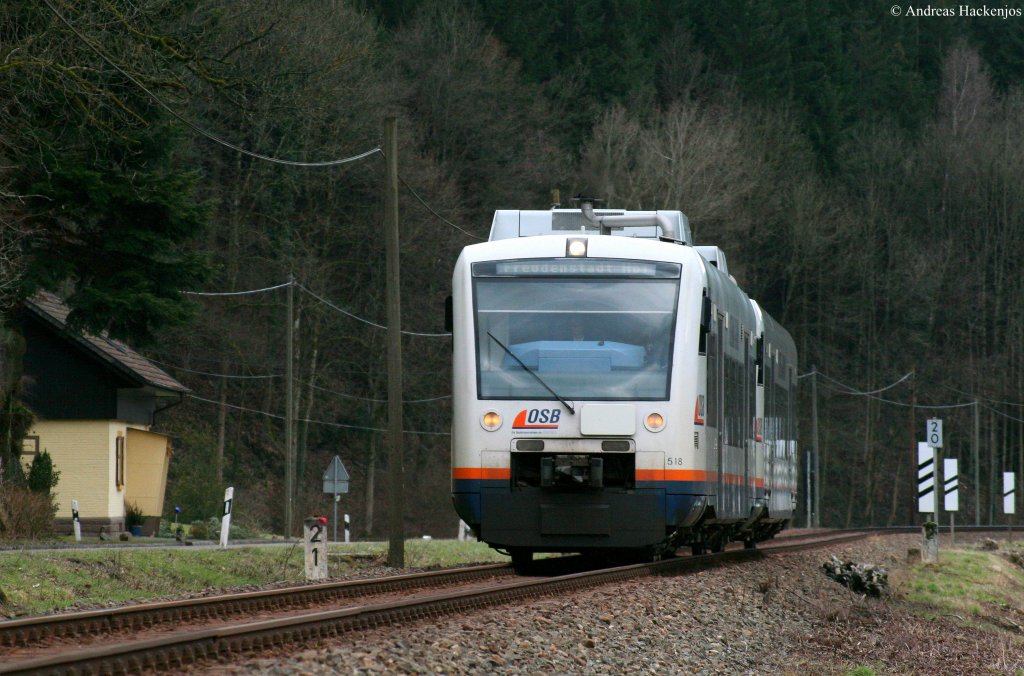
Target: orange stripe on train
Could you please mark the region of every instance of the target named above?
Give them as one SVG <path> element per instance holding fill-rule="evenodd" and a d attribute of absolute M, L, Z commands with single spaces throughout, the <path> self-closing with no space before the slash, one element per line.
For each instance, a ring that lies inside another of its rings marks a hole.
<path fill-rule="evenodd" d="M 639 469 L 635 471 L 636 481 L 654 481 L 658 482 L 671 481 L 706 482 L 716 482 L 718 478 L 718 473 L 713 471 L 665 469 L 647 470 Z M 724 483 L 731 484 L 745 484 L 746 480 L 743 475 L 731 474 L 723 474 Z M 750 482 L 757 487 L 764 487 L 764 480 L 760 478 L 755 478 Z"/>
<path fill-rule="evenodd" d="M 504 468 L 453 468 L 452 473 L 452 479 L 458 479 L 481 480 L 505 480 L 510 479 L 510 469 L 506 467 Z"/>
<path fill-rule="evenodd" d="M 700 470 L 679 470 L 675 469 L 655 470 L 641 470 L 635 470 L 635 479 L 641 481 L 666 482 L 664 481 L 711 482 L 717 481 L 717 472 L 712 472 Z M 510 480 L 510 468 L 453 468 L 451 478 L 461 480 Z M 744 484 L 746 479 L 742 475 L 730 474 L 725 474 L 723 478 L 726 484 Z M 752 482 L 754 486 L 764 487 L 764 480 L 756 477 Z"/>

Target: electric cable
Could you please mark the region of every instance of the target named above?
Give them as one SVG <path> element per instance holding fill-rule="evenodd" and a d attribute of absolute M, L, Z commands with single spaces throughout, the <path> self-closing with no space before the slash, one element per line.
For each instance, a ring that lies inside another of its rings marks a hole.
<path fill-rule="evenodd" d="M 117 64 L 87 38 L 47 0 L 43 0 L 47 6 L 75 35 L 104 61 L 120 73 L 149 96 L 154 101 L 176 119 L 197 133 L 217 143 L 235 151 L 254 158 L 283 165 L 314 168 L 333 167 L 357 161 L 377 153 L 384 153 L 380 147 L 376 147 L 360 154 L 345 158 L 318 162 L 309 162 L 281 159 L 250 151 L 223 139 L 186 119 L 165 103 L 137 79 Z"/>
<path fill-rule="evenodd" d="M 192 399 L 220 406 L 222 405 L 227 407 L 245 412 L 252 413 L 280 420 L 284 420 L 285 416 L 231 404 L 223 403 L 191 394 L 186 394 L 186 397 Z M 317 424 L 340 428 L 386 433 L 390 430 L 380 428 L 345 424 L 333 422 L 308 419 L 296 419 L 296 422 L 303 422 L 313 424 Z M 402 430 L 406 434 L 414 434 L 440 436 L 450 436 L 451 432 L 435 432 L 415 430 Z"/>

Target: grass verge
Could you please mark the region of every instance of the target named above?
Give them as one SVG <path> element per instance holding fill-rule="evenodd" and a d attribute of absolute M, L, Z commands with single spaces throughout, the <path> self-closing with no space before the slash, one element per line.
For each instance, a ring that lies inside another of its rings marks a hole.
<path fill-rule="evenodd" d="M 950 617 L 968 626 L 1024 631 L 1024 618 L 1018 609 L 1024 609 L 1024 568 L 1010 560 L 1015 550 L 1002 551 L 942 550 L 938 564 L 918 564 L 908 568 L 896 583 L 896 591 L 914 606 L 926 619 L 941 616 Z"/>
<path fill-rule="evenodd" d="M 101 605 L 133 602 L 213 590 L 233 590 L 280 583 L 304 582 L 303 551 L 300 545 L 258 546 L 223 549 L 211 547 L 134 548 L 127 547 L 99 550 L 75 549 L 0 552 L 0 617 L 17 617 Z M 405 560 L 407 568 L 438 568 L 470 563 L 507 562 L 508 558 L 495 552 L 482 543 L 445 540 L 411 540 L 406 543 Z M 355 543 L 329 546 L 331 576 L 358 577 L 361 569 L 378 568 L 386 563 L 387 545 L 383 543 Z"/>

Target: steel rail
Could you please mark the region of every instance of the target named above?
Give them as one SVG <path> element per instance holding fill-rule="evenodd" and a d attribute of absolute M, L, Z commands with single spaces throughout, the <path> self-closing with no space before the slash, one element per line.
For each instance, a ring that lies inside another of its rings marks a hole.
<path fill-rule="evenodd" d="M 17 619 L 0 622 L 0 646 L 29 646 L 34 642 L 45 639 L 138 630 L 169 622 L 185 622 L 198 619 L 225 618 L 235 615 L 327 603 L 342 598 L 354 598 L 376 594 L 447 585 L 505 574 L 513 574 L 509 564 L 485 565 L 384 577 L 323 583 L 161 602 L 144 603 L 118 607 Z"/>
<path fill-rule="evenodd" d="M 877 533 L 862 531 L 822 539 L 775 545 L 764 549 L 742 549 L 564 575 L 549 579 L 527 579 L 480 589 L 450 592 L 386 603 L 307 613 L 300 615 L 170 634 L 162 637 L 123 644 L 83 648 L 74 652 L 0 664 L 0 674 L 37 673 L 85 674 L 100 673 L 126 673 L 180 668 L 197 661 L 226 658 L 239 653 L 332 638 L 353 631 L 393 625 L 552 595 L 653 575 L 673 575 L 762 558 L 770 553 L 782 553 L 845 543 L 869 537 Z"/>

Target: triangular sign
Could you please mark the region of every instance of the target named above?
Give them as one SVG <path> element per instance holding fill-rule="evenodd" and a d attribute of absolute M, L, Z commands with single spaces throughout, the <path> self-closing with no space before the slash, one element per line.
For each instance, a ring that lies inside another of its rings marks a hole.
<path fill-rule="evenodd" d="M 349 475 L 339 456 L 336 455 L 328 467 L 323 476 L 324 481 L 344 482 L 349 481 Z"/>

